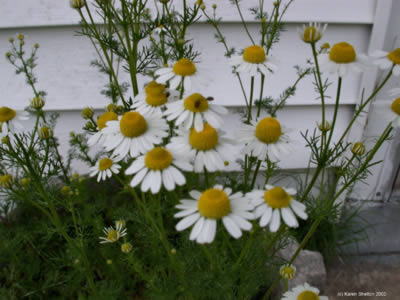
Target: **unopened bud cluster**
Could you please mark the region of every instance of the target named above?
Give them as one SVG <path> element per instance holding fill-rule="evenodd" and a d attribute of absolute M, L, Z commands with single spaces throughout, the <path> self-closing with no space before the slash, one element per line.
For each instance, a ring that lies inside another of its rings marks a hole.
<path fill-rule="evenodd" d="M 352 149 L 351 147 L 351 151 L 354 155 L 358 156 L 362 156 L 365 152 L 366 150 L 365 145 L 361 142 L 356 142 L 355 144 L 354 142 Z"/>
<path fill-rule="evenodd" d="M 75 9 L 80 9 L 84 7 L 85 6 L 85 2 L 87 1 L 83 0 L 71 0 L 70 3 L 71 7 Z"/>

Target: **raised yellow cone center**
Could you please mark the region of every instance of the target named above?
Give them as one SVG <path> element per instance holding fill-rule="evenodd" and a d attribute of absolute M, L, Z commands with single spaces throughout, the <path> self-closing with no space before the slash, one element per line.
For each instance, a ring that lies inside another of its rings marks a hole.
<path fill-rule="evenodd" d="M 184 101 L 184 105 L 185 109 L 194 112 L 203 112 L 207 110 L 208 110 L 208 100 L 200 94 L 198 93 L 194 93 L 186 98 Z"/>
<path fill-rule="evenodd" d="M 321 39 L 321 35 L 319 31 L 314 27 L 312 26 L 308 26 L 304 31 L 303 40 L 308 43 L 315 42 Z"/>
<path fill-rule="evenodd" d="M 118 116 L 115 112 L 109 111 L 110 112 L 106 112 L 99 116 L 97 121 L 99 130 L 101 130 L 106 127 L 106 123 L 109 121 L 113 121 L 118 120 Z"/>
<path fill-rule="evenodd" d="M 146 97 L 146 103 L 152 106 L 156 107 L 165 104 L 167 101 L 167 96 L 165 90 L 165 86 L 154 81 L 152 81 L 147 85 L 145 89 Z"/>
<path fill-rule="evenodd" d="M 257 64 L 260 63 L 264 62 L 266 59 L 266 55 L 264 50 L 263 47 L 256 45 L 252 45 L 254 46 L 247 47 L 244 51 L 243 56 L 243 60 L 249 63 Z"/>
<path fill-rule="evenodd" d="M 131 111 L 132 112 L 126 112 L 122 117 L 120 121 L 120 129 L 122 134 L 126 137 L 130 138 L 134 138 L 139 136 L 146 132 L 147 128 L 147 123 L 145 119 L 140 113 Z"/>
<path fill-rule="evenodd" d="M 173 72 L 178 75 L 183 76 L 190 76 L 196 73 L 196 67 L 194 63 L 190 60 L 186 58 L 181 58 L 183 59 L 178 60 L 173 67 Z"/>
<path fill-rule="evenodd" d="M 160 147 L 156 147 L 148 152 L 145 157 L 145 164 L 149 169 L 154 170 L 160 170 L 168 168 L 171 164 L 173 159 L 172 155 L 167 149 Z"/>
<path fill-rule="evenodd" d="M 275 187 L 271 189 L 264 192 L 264 200 L 269 206 L 273 208 L 277 208 L 288 207 L 290 203 L 292 197 L 282 188 L 280 187 Z"/>
<path fill-rule="evenodd" d="M 315 293 L 311 291 L 303 291 L 297 296 L 297 300 L 318 300 L 320 299 L 318 295 Z"/>
<path fill-rule="evenodd" d="M 109 231 L 107 235 L 107 239 L 112 242 L 114 242 L 118 241 L 119 237 L 119 233 L 115 230 L 113 229 Z"/>
<path fill-rule="evenodd" d="M 12 120 L 16 115 L 16 111 L 8 107 L 2 106 L 4 107 L 0 107 L 0 122 L 6 122 Z"/>
<path fill-rule="evenodd" d="M 198 205 L 199 214 L 207 218 L 219 219 L 227 215 L 231 212 L 231 207 L 229 198 L 223 190 L 213 188 L 207 190 L 203 192 L 199 200 Z"/>
<path fill-rule="evenodd" d="M 189 136 L 189 142 L 192 147 L 197 150 L 201 151 L 205 151 L 210 150 L 216 147 L 218 143 L 218 134 L 217 130 L 207 123 L 205 123 L 202 131 L 198 132 L 193 128 L 191 130 Z"/>
<path fill-rule="evenodd" d="M 291 279 L 294 277 L 296 272 L 295 272 L 294 268 L 290 267 L 291 266 L 287 266 L 283 268 L 282 269 L 280 272 L 282 276 L 282 277 L 286 278 Z"/>
<path fill-rule="evenodd" d="M 395 64 L 400 64 L 400 48 L 398 48 L 388 54 L 387 57 L 390 60 Z"/>
<path fill-rule="evenodd" d="M 267 144 L 273 143 L 277 142 L 282 134 L 282 132 L 280 124 L 275 118 L 269 117 L 267 117 L 258 122 L 255 133 L 256 137 L 261 141 Z"/>
<path fill-rule="evenodd" d="M 99 170 L 102 171 L 109 169 L 113 164 L 113 161 L 111 159 L 107 158 L 102 158 L 99 163 Z"/>
<path fill-rule="evenodd" d="M 398 115 L 400 115 L 400 98 L 396 98 L 398 99 L 394 100 L 391 106 L 392 111 Z"/>
<path fill-rule="evenodd" d="M 340 42 L 342 43 L 338 43 L 333 46 L 332 47 L 329 53 L 329 59 L 337 63 L 350 63 L 355 61 L 356 57 L 356 53 L 353 47 L 353 46 L 346 42 Z"/>

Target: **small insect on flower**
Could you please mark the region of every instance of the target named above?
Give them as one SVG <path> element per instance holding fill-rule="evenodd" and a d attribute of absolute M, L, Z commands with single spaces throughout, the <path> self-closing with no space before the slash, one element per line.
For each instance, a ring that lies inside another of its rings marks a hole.
<path fill-rule="evenodd" d="M 393 67 L 393 75 L 395 76 L 399 76 L 400 74 L 400 48 L 398 48 L 390 52 L 387 52 L 378 50 L 372 53 L 371 56 L 375 59 L 373 63 L 379 67 L 381 69 L 388 69 Z"/>
<path fill-rule="evenodd" d="M 269 226 L 271 232 L 276 232 L 279 228 L 281 224 L 281 217 L 287 226 L 295 228 L 299 226 L 299 224 L 296 218 L 295 214 L 305 221 L 308 217 L 305 211 L 306 209 L 305 205 L 292 198 L 296 193 L 295 189 L 276 186 L 266 185 L 264 190 L 256 190 L 247 194 L 247 196 L 252 202 L 255 208 L 255 214 L 256 218 L 260 218 L 259 225 L 262 227 Z"/>
<path fill-rule="evenodd" d="M 306 43 L 314 43 L 320 40 L 325 32 L 327 28 L 328 25 L 326 24 L 322 26 L 320 23 L 316 23 L 316 22 L 312 23 L 310 22 L 308 26 L 304 25 L 300 28 L 297 28 L 297 31 L 301 39 Z"/>
<path fill-rule="evenodd" d="M 113 174 L 118 174 L 120 170 L 121 166 L 117 163 L 120 159 L 121 158 L 114 157 L 108 158 L 110 157 L 102 157 L 96 162 L 95 166 L 91 167 L 90 170 L 90 177 L 93 177 L 97 175 L 97 182 L 106 180 L 107 178 L 111 178 Z"/>
<path fill-rule="evenodd" d="M 126 228 L 122 228 L 121 225 L 117 225 L 119 226 L 115 226 L 115 228 L 112 226 L 103 229 L 103 231 L 105 235 L 105 237 L 99 237 L 100 241 L 101 239 L 100 243 L 113 243 L 117 242 L 120 238 L 127 235 L 127 230 Z"/>
<path fill-rule="evenodd" d="M 277 67 L 278 61 L 272 56 L 267 56 L 265 49 L 261 46 L 257 45 L 253 45 L 248 47 L 244 50 L 243 55 L 237 55 L 231 57 L 229 63 L 232 67 L 236 67 L 236 72 L 241 73 L 245 73 L 255 76 L 259 72 L 265 75 L 277 71 Z"/>
<path fill-rule="evenodd" d="M 362 72 L 366 70 L 370 64 L 367 57 L 362 54 L 357 54 L 353 46 L 346 42 L 341 42 L 336 44 L 335 44 L 330 48 L 329 53 L 324 53 L 320 54 L 319 58 L 322 71 L 326 71 L 332 74 L 335 74 L 340 77 L 343 77 L 350 73 L 355 72 Z"/>
<path fill-rule="evenodd" d="M 170 67 L 161 68 L 154 73 L 157 77 L 156 82 L 161 84 L 165 84 L 168 82 L 171 89 L 177 89 L 180 84 L 183 84 L 184 90 L 189 91 L 193 89 L 200 90 L 206 86 L 209 80 L 206 75 L 208 70 L 205 70 L 200 66 L 191 60 L 187 58 L 181 58 Z"/>
<path fill-rule="evenodd" d="M 210 100 L 199 93 L 195 93 L 185 97 L 182 101 L 178 101 L 168 104 L 167 105 L 167 109 L 164 113 L 168 121 L 176 120 L 175 125 L 183 124 L 184 128 L 187 130 L 194 127 L 196 131 L 202 131 L 204 128 L 204 123 L 208 123 L 215 128 L 220 128 L 224 122 L 220 115 L 224 115 L 228 113 L 227 109 L 214 103 L 210 103 Z"/>
<path fill-rule="evenodd" d="M 238 142 L 246 145 L 242 151 L 245 154 L 256 157 L 263 162 L 268 156 L 270 160 L 276 161 L 284 154 L 289 154 L 292 150 L 292 145 L 293 143 L 289 138 L 287 134 L 289 130 L 281 125 L 277 119 L 272 117 L 266 117 L 257 122 L 252 120 L 250 124 L 243 124 L 238 133 Z"/>
<path fill-rule="evenodd" d="M 281 277 L 287 280 L 290 280 L 295 277 L 296 273 L 296 267 L 294 265 L 288 264 L 284 264 L 280 269 L 280 273 Z"/>
<path fill-rule="evenodd" d="M 243 230 L 248 231 L 252 230 L 252 224 L 247 220 L 251 220 L 255 217 L 252 212 L 253 208 L 248 198 L 240 192 L 235 193 L 229 188 L 224 188 L 220 185 L 217 185 L 212 188 L 206 190 L 202 193 L 194 190 L 189 193 L 193 200 L 183 200 L 175 207 L 182 210 L 173 216 L 176 218 L 183 218 L 176 226 L 177 231 L 182 231 L 188 228 L 194 224 L 189 239 L 201 244 L 206 243 L 212 243 L 216 234 L 217 221 L 221 220 L 225 228 L 231 236 L 237 239 L 241 237 Z"/>
<path fill-rule="evenodd" d="M 304 285 L 299 285 L 295 287 L 290 291 L 285 292 L 281 300 L 328 300 L 328 296 L 320 296 L 319 294 L 320 292 L 318 288 L 312 287 L 307 283 L 304 283 Z"/>

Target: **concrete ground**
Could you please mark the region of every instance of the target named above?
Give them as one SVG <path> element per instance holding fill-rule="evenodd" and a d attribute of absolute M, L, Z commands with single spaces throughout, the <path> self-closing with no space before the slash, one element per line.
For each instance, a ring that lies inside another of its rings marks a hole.
<path fill-rule="evenodd" d="M 377 299 L 400 300 L 400 203 L 387 203 L 363 209 L 361 214 L 369 223 L 375 225 L 367 229 L 369 239 L 360 243 L 358 249 L 347 249 L 343 255 L 327 266 L 328 277 L 326 287 L 323 294 L 329 296 L 330 300 L 364 299 L 373 300 Z"/>

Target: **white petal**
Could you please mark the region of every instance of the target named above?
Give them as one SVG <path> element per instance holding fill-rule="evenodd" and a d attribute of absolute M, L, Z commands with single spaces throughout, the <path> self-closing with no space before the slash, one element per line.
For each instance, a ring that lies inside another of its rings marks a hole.
<path fill-rule="evenodd" d="M 241 237 L 242 233 L 239 227 L 229 216 L 224 216 L 226 217 L 223 217 L 222 221 L 226 229 L 230 234 L 233 237 L 237 239 L 237 238 Z"/>
<path fill-rule="evenodd" d="M 186 229 L 191 226 L 200 218 L 200 214 L 199 213 L 195 213 L 195 214 L 188 216 L 182 219 L 176 226 L 176 230 L 181 231 Z"/>
<path fill-rule="evenodd" d="M 280 225 L 280 214 L 279 209 L 274 209 L 273 213 L 272 214 L 272 218 L 270 224 L 270 230 L 271 232 L 275 232 L 279 229 Z"/>
<path fill-rule="evenodd" d="M 286 207 L 285 207 L 281 209 L 282 217 L 286 224 L 290 227 L 298 227 L 299 225 L 297 220 L 290 208 Z"/>

